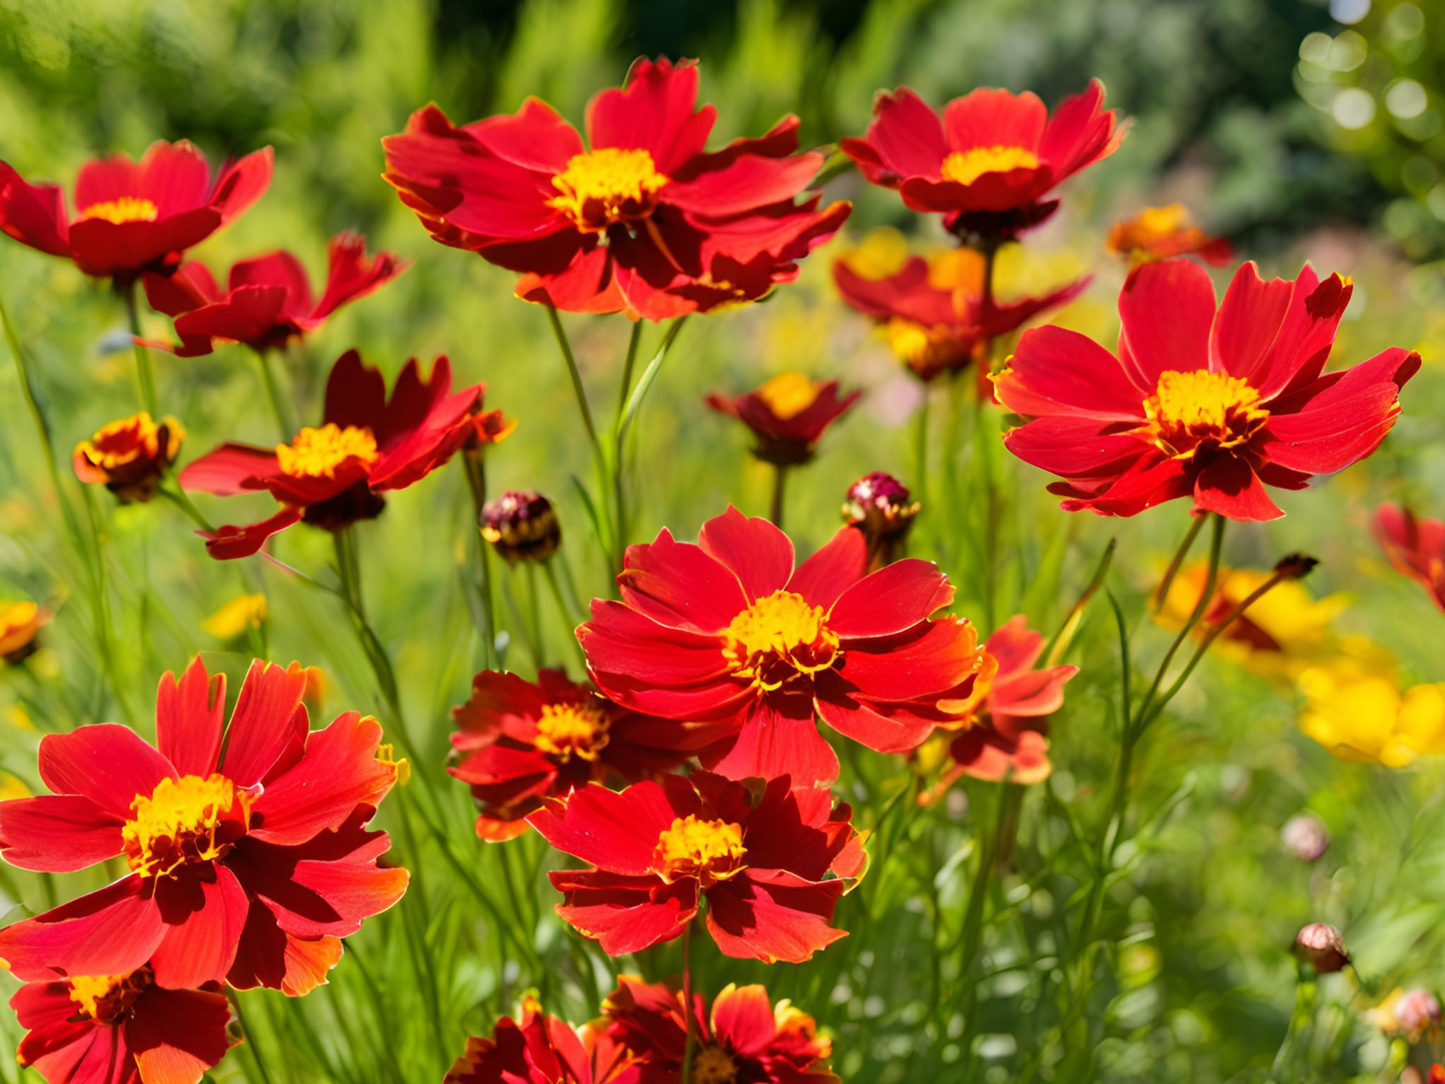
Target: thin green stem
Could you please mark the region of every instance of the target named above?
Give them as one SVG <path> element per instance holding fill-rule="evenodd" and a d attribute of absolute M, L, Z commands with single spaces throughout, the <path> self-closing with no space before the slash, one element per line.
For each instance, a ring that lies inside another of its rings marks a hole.
<path fill-rule="evenodd" d="M 925 383 L 922 387 L 922 398 L 915 415 L 914 450 L 914 470 L 915 480 L 914 491 L 924 512 L 932 517 L 932 511 L 929 507 L 928 449 L 929 435 L 929 409 L 930 387 Z"/>
<path fill-rule="evenodd" d="M 468 449 L 463 452 L 461 459 L 475 508 L 473 539 L 478 545 L 478 560 L 480 575 L 480 600 L 484 625 L 481 631 L 484 642 L 483 660 L 485 668 L 493 669 L 497 666 L 496 651 L 497 630 L 494 586 L 491 565 L 491 546 L 477 536 L 475 525 L 480 523 L 486 504 L 486 482 L 485 465 L 481 451 Z"/>
<path fill-rule="evenodd" d="M 611 496 L 613 502 L 614 544 L 612 567 L 620 569 L 623 549 L 626 545 L 628 520 L 626 506 L 626 488 L 624 478 L 624 440 L 621 423 L 630 395 L 634 369 L 641 338 L 643 321 L 639 318 L 632 325 L 618 396 L 616 413 L 612 431 Z"/>
<path fill-rule="evenodd" d="M 202 530 L 208 533 L 213 532 L 214 528 L 200 511 L 179 486 L 173 490 L 162 484 L 157 490 L 158 494 L 178 508 Z"/>
<path fill-rule="evenodd" d="M 776 464 L 774 468 L 774 475 L 770 506 L 770 519 L 773 524 L 781 529 L 783 525 L 783 519 L 785 504 L 785 489 L 789 467 L 783 464 Z"/>
<path fill-rule="evenodd" d="M 295 420 L 287 400 L 281 395 L 269 351 L 264 349 L 258 349 L 253 352 L 261 381 L 271 410 L 278 427 L 281 442 L 290 442 L 298 432 Z"/>
<path fill-rule="evenodd" d="M 550 558 L 541 562 L 543 573 L 568 639 L 572 644 L 583 672 L 586 672 L 586 659 L 581 647 L 575 636 L 575 617 L 569 608 L 563 594 L 552 560 Z"/>
<path fill-rule="evenodd" d="M 117 287 L 124 301 L 133 342 L 136 364 L 137 379 L 142 406 L 156 421 L 160 420 L 157 389 L 149 351 L 140 341 L 142 334 L 140 325 L 137 298 L 138 280 L 133 278 L 124 285 L 117 281 Z"/>
<path fill-rule="evenodd" d="M 1170 589 L 1192 546 L 1205 523 L 1205 516 L 1192 516 L 1190 526 L 1170 562 L 1157 590 L 1154 600 L 1154 609 L 1157 614 L 1162 609 Z"/>
<path fill-rule="evenodd" d="M 611 488 L 608 482 L 610 475 L 607 456 L 599 437 L 586 391 L 576 360 L 556 307 L 548 303 L 546 307 L 550 325 L 562 356 L 572 385 L 582 420 L 592 449 L 599 490 L 598 508 L 609 553 L 616 548 L 618 535 L 610 514 L 607 496 Z"/>
<path fill-rule="evenodd" d="M 247 1046 L 259 1079 L 259 1084 L 272 1084 L 273 1079 L 261 1054 L 257 1035 L 248 1022 L 242 1005 L 242 998 L 240 992 L 233 992 L 231 1000 L 243 1033 L 248 1040 Z"/>

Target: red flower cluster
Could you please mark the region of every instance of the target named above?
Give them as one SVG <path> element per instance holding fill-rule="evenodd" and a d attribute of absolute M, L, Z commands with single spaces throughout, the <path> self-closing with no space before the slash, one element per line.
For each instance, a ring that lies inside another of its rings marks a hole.
<path fill-rule="evenodd" d="M 624 1080 L 634 1084 L 637 1078 L 628 1072 L 633 1060 L 628 1052 L 614 1041 L 604 1027 L 590 1024 L 578 1031 L 559 1018 L 545 1015 L 536 999 L 525 999 L 520 1023 L 506 1017 L 496 1023 L 491 1038 L 469 1037 L 465 1050 L 448 1073 L 443 1084 L 619 1084 Z"/>
<path fill-rule="evenodd" d="M 704 771 L 687 778 L 675 775 L 638 783 L 619 793 L 592 783 L 530 815 L 528 821 L 552 846 L 589 864 L 589 870 L 551 872 L 551 882 L 565 896 L 557 914 L 612 955 L 632 953 L 681 935 L 706 899 L 708 929 L 722 953 L 736 958 L 801 962 L 847 933 L 830 926 L 836 902 L 862 874 L 867 863 L 860 836 L 851 827 L 851 809 L 833 803 L 827 789 L 791 789 L 788 777 L 772 778 L 759 798 L 742 785 Z"/>
<path fill-rule="evenodd" d="M 1049 487 L 1066 498 L 1063 508 L 1129 517 L 1164 501 L 1191 496 L 1196 512 L 1215 512 L 1235 520 L 1269 520 L 1282 515 L 1265 488 L 1302 489 L 1314 474 L 1337 472 L 1374 452 L 1399 414 L 1398 391 L 1420 366 L 1418 354 L 1394 347 L 1346 371 L 1323 374 L 1339 320 L 1350 298 L 1351 286 L 1335 274 L 1321 283 L 1307 266 L 1296 280 L 1261 280 L 1253 263 L 1242 265 L 1217 310 L 1213 286 L 1205 269 L 1190 260 L 1141 265 L 1129 277 L 1118 300 L 1122 327 L 1117 358 L 1082 334 L 1051 326 L 1025 332 L 1007 370 L 995 378 L 999 401 L 1029 421 L 1005 436 L 1006 446 L 1020 458 L 1066 479 Z"/>
<path fill-rule="evenodd" d="M 515 115 L 499 115 L 457 128 L 434 104 L 413 114 L 404 133 L 386 139 L 387 179 L 438 242 L 472 251 L 520 275 L 516 296 L 575 312 L 629 312 L 654 321 L 759 298 L 797 275 L 797 260 L 833 235 L 847 217 L 851 205 L 841 201 L 820 209 L 818 194 L 797 201 L 824 162 L 819 152 L 796 154 L 798 118 L 787 117 L 762 138 L 738 140 L 715 153 L 703 150 L 715 118 L 714 106 L 697 107 L 698 73 L 694 63 L 636 60 L 622 88 L 600 92 L 587 107 L 587 142 L 546 103 L 529 98 Z"/>
<path fill-rule="evenodd" d="M 1440 608 L 1445 612 L 1445 521 L 1417 517 L 1411 509 L 1385 503 L 1377 509 L 1374 522 L 1375 534 L 1392 565 L 1397 571 L 1421 584 Z"/>
<path fill-rule="evenodd" d="M 190 143 L 157 141 L 137 164 L 124 154 L 84 164 L 77 177 L 74 192 L 77 218 L 70 219 L 60 186 L 27 184 L 11 166 L 0 161 L 0 230 L 24 244 L 49 254 L 69 258 L 87 275 L 130 281 L 145 269 L 166 272 L 178 265 L 182 253 L 243 213 L 268 189 L 274 157 L 269 147 L 224 166 L 213 176 L 204 156 Z"/>
<path fill-rule="evenodd" d="M 735 397 L 713 391 L 705 399 L 712 409 L 736 418 L 746 425 L 756 440 L 753 453 L 758 459 L 780 466 L 799 465 L 811 459 L 817 444 L 828 427 L 851 408 L 862 393 L 856 390 L 839 397 L 837 381 L 815 382 L 801 373 L 789 372 L 773 377 L 757 389 Z"/>
<path fill-rule="evenodd" d="M 227 290 L 222 291 L 205 265 L 197 261 L 186 261 L 169 277 L 148 272 L 141 277 L 150 303 L 155 310 L 173 317 L 180 345 L 152 344 L 186 357 L 211 354 L 217 340 L 239 342 L 257 351 L 280 347 L 289 340 L 316 331 L 336 309 L 375 290 L 400 274 L 410 265 L 387 251 L 366 258 L 364 237 L 347 232 L 332 239 L 329 247 L 327 276 L 321 297 L 315 300 L 304 268 L 295 256 L 284 250 L 238 262 L 230 268 Z"/>
<path fill-rule="evenodd" d="M 269 519 L 245 526 L 224 526 L 206 539 L 207 551 L 220 560 L 254 555 L 270 536 L 301 521 L 332 531 L 380 514 L 384 506 L 383 492 L 405 488 L 447 462 L 456 451 L 478 435 L 480 384 L 452 392 L 450 365 L 445 357 L 438 358 L 430 378 L 423 381 L 415 358 L 406 364 L 388 400 L 382 372 L 364 365 L 355 349 L 338 358 L 328 379 L 322 425 L 303 428 L 292 442 L 271 450 L 239 443 L 226 443 L 187 466 L 178 476 L 182 487 L 225 496 L 254 491 L 269 492 L 283 507 Z"/>
<path fill-rule="evenodd" d="M 975 629 L 963 619 L 930 617 L 951 603 L 954 589 L 932 563 L 905 559 L 867 575 L 868 549 L 863 532 L 844 526 L 827 545 L 795 569 L 793 544 L 779 528 L 731 509 L 704 524 L 698 544 L 679 543 L 664 529 L 652 544 L 629 547 L 618 582 L 622 601 L 593 600 L 592 620 L 577 630 L 595 681 L 605 696 L 632 710 L 674 719 L 716 724 L 725 736 L 702 756 L 704 765 L 731 778 L 791 776 L 800 786 L 836 780 L 838 759 L 814 727 L 815 714 L 841 734 L 880 752 L 904 752 L 919 746 L 936 728 L 961 726 L 990 688 L 996 663 L 978 645 Z"/>

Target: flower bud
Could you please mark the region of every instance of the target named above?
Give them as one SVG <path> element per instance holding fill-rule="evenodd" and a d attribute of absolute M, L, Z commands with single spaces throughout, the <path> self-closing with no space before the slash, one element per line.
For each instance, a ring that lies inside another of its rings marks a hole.
<path fill-rule="evenodd" d="M 1290 819 L 1281 830 L 1281 840 L 1286 850 L 1300 861 L 1315 863 L 1325 853 L 1329 845 L 1329 838 L 1324 827 L 1318 819 L 1308 814 L 1300 814 Z"/>
<path fill-rule="evenodd" d="M 482 515 L 481 535 L 510 565 L 522 561 L 541 561 L 547 559 L 560 545 L 561 535 L 560 525 L 550 501 L 539 493 L 530 491 L 507 491 L 497 500 L 487 503 Z"/>
<path fill-rule="evenodd" d="M 899 556 L 913 521 L 921 507 L 919 502 L 910 500 L 911 494 L 907 487 L 888 473 L 875 471 L 859 479 L 848 490 L 841 512 L 846 523 L 861 530 L 867 540 L 870 570 L 883 566 Z"/>
<path fill-rule="evenodd" d="M 1275 573 L 1285 580 L 1299 580 L 1309 575 L 1317 566 L 1319 562 L 1316 558 L 1300 553 L 1292 553 L 1283 558 L 1275 565 Z"/>
<path fill-rule="evenodd" d="M 1431 991 L 1421 988 L 1415 988 L 1404 993 L 1394 1005 L 1394 1014 L 1402 1032 L 1410 1036 L 1419 1037 L 1438 1028 L 1441 1022 L 1442 1012 L 1440 1001 Z"/>
<path fill-rule="evenodd" d="M 109 423 L 76 446 L 72 465 L 79 480 L 86 483 L 103 484 L 123 503 L 144 502 L 151 499 L 166 471 L 175 460 L 185 434 L 183 429 L 174 418 L 166 418 L 157 424 L 146 411 Z"/>
<path fill-rule="evenodd" d="M 1336 927 L 1323 923 L 1312 923 L 1303 927 L 1296 936 L 1293 948 L 1294 953 L 1299 960 L 1314 969 L 1317 974 L 1325 974 L 1340 971 L 1351 962 L 1345 949 L 1341 933 Z"/>

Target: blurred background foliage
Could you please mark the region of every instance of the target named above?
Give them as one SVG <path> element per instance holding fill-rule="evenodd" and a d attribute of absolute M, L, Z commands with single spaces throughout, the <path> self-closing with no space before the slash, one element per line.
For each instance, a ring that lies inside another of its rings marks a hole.
<path fill-rule="evenodd" d="M 1068 184 L 1061 215 L 1003 258 L 1004 292 L 1040 289 L 1089 270 L 1095 285 L 1057 319 L 1110 341 L 1121 269 L 1101 252 L 1113 219 L 1177 199 L 1271 273 L 1293 276 L 1304 258 L 1354 276 L 1356 292 L 1335 356 L 1351 363 L 1397 343 L 1426 355 L 1397 430 L 1375 460 L 1287 502 L 1287 521 L 1231 532 L 1228 560 L 1263 567 L 1292 549 L 1322 557 L 1313 593 L 1345 592 L 1341 631 L 1384 645 L 1407 682 L 1440 680 L 1440 618 L 1412 585 L 1390 577 L 1367 534 L 1368 512 L 1386 494 L 1445 508 L 1445 389 L 1436 372 L 1445 325 L 1445 10 L 1426 0 L 839 0 L 694 3 L 663 0 L 0 0 L 0 155 L 29 178 L 69 181 L 85 158 L 187 136 L 216 158 L 274 144 L 276 181 L 258 207 L 195 252 L 213 267 L 284 245 L 320 274 L 328 235 L 352 227 L 416 263 L 399 281 L 341 313 L 290 359 L 289 379 L 310 414 L 329 362 L 351 344 L 393 375 L 407 356 L 445 354 L 521 426 L 488 460 L 494 487 L 539 488 L 556 498 L 583 594 L 603 590 L 571 475 L 585 475 L 586 449 L 542 311 L 513 300 L 509 274 L 432 243 L 382 180 L 381 139 L 430 99 L 461 123 L 542 96 L 572 119 L 640 53 L 701 56 L 704 98 L 719 105 L 718 139 L 756 132 L 789 111 L 802 115 L 805 144 L 826 145 L 866 127 L 875 90 L 905 82 L 936 103 L 982 84 L 1034 89 L 1051 104 L 1097 75 L 1135 125 L 1121 152 Z M 1222 659 L 1210 661 L 1143 754 L 1136 833 L 1111 884 L 1106 935 L 1113 944 L 1080 1041 L 1097 1051 L 1093 1072 L 1108 1081 L 1264 1081 L 1288 1021 L 1296 974 L 1286 948 L 1299 925 L 1319 918 L 1344 927 L 1361 973 L 1324 984 L 1314 1051 L 1321 1079 L 1388 1080 L 1389 1043 L 1359 1016 L 1395 985 L 1445 985 L 1445 890 L 1440 769 L 1427 763 L 1405 772 L 1341 763 L 1297 732 L 1298 693 Z M 839 911 L 852 936 L 805 968 L 702 962 L 702 982 L 762 981 L 816 1015 L 835 1037 L 842 1076 L 867 1083 L 929 1079 L 1063 1079 L 1053 1055 L 1061 965 L 1111 764 L 1118 657 L 1111 617 L 1096 606 L 1075 642 L 1081 673 L 1055 726 L 1055 777 L 1029 793 L 1024 833 L 995 913 L 979 1028 L 946 1016 L 939 1036 L 923 1029 L 966 887 L 957 875 L 977 841 L 969 805 L 995 801 L 992 787 L 964 786 L 933 818 L 897 816 L 898 762 L 868 757 L 844 781 L 874 839 L 875 874 Z M 690 322 L 655 387 L 638 438 L 639 538 L 666 524 L 684 538 L 731 500 L 754 514 L 766 507 L 769 473 L 745 458 L 743 434 L 700 404 L 709 387 L 740 391 L 785 368 L 839 378 L 870 393 L 789 491 L 789 529 L 805 553 L 832 533 L 846 484 L 872 468 L 908 472 L 908 422 L 920 395 L 864 321 L 840 305 L 827 266 L 874 227 L 901 227 L 920 249 L 943 244 L 943 234 L 846 172 L 828 190 L 858 202 L 847 231 L 768 304 Z M 553 1010 L 586 1020 L 609 965 L 560 929 L 537 871 L 553 859 L 529 838 L 506 868 L 491 848 L 475 859 L 499 909 L 487 916 L 436 868 L 429 914 L 407 903 L 354 938 L 331 984 L 297 1006 L 264 999 L 251 1026 L 283 1058 L 280 1083 L 437 1079 L 466 1032 L 483 1033 L 525 988 L 541 986 Z M 237 681 L 250 652 L 322 665 L 334 683 L 325 714 L 375 701 L 365 666 L 335 605 L 270 567 L 213 564 L 171 508 L 101 509 L 132 710 L 147 715 L 156 676 L 202 650 Z M 459 470 L 394 496 L 385 516 L 362 529 L 374 623 L 387 633 L 433 773 L 478 655 L 467 604 L 474 534 Z M 95 720 L 98 673 L 75 583 L 9 362 L 0 372 L 0 592 L 62 604 L 41 656 L 0 690 L 10 722 L 0 746 L 7 785 L 33 786 L 36 732 Z M 60 450 L 131 407 L 131 354 L 120 303 L 63 263 L 7 243 L 0 252 L 0 292 L 34 361 Z M 1045 630 L 1056 628 L 1112 534 L 1122 541 L 1112 588 L 1135 614 L 1184 525 L 1181 508 L 1122 523 L 1061 516 L 1036 472 L 1010 463 L 1017 480 L 1005 597 Z M 273 431 L 239 347 L 197 360 L 157 357 L 163 399 L 190 431 L 183 462 L 226 438 L 269 442 Z M 618 319 L 568 318 L 589 384 L 610 403 L 627 337 Z M 1302 864 L 1282 853 L 1278 828 L 1301 810 L 1317 816 L 1335 839 L 1326 861 Z M 960 539 L 934 528 L 923 537 L 960 583 L 959 611 L 985 623 Z M 260 588 L 270 604 L 262 627 L 207 633 L 201 623 L 233 597 Z M 440 964 L 431 996 L 420 1000 L 397 922 L 419 920 Z M 286 562 L 325 570 L 328 540 L 298 528 L 277 542 Z M 449 789 L 456 852 L 476 856 L 467 796 Z M 2 886 L 11 899 L 38 909 L 54 887 L 31 878 Z M 1151 664 L 1167 635 L 1143 620 L 1134 645 Z M 677 966 L 671 948 L 630 963 L 657 979 Z M 547 613 L 549 651 L 567 662 L 566 626 Z M 499 922 L 538 932 L 528 954 L 501 936 Z M 241 502 L 206 502 L 211 518 L 245 523 Z M 240 1050 L 214 1076 L 257 1080 Z M 977 510 L 942 509 L 959 532 L 979 529 Z M 529 586 L 514 576 L 503 594 L 524 610 Z"/>

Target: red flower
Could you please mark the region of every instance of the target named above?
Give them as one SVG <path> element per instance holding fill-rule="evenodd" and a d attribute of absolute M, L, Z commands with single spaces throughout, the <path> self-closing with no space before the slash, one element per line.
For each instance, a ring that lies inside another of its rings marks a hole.
<path fill-rule="evenodd" d="M 587 141 L 543 101 L 528 99 L 519 111 L 456 128 L 434 104 L 412 115 L 405 133 L 384 139 L 389 181 L 438 242 L 476 252 L 491 262 L 520 274 L 516 296 L 580 313 L 628 311 L 655 321 L 742 300 L 754 300 L 797 276 L 797 260 L 833 235 L 850 212 L 845 201 L 818 210 L 819 194 L 795 202 L 824 163 L 820 152 L 796 154 L 798 118 L 787 117 L 762 138 L 740 140 L 710 154 L 703 149 L 716 117 L 713 105 L 697 109 L 698 73 L 694 63 L 635 61 L 622 88 L 599 93 L 587 107 Z"/>
<path fill-rule="evenodd" d="M 173 418 L 165 418 L 158 425 L 146 411 L 111 423 L 94 432 L 91 438 L 78 444 L 74 452 L 72 466 L 80 482 L 105 485 L 123 503 L 148 501 L 154 494 L 161 479 L 174 461 L 185 435 L 183 427 Z"/>
<path fill-rule="evenodd" d="M 124 975 L 149 963 L 157 986 L 181 990 L 224 979 L 239 989 L 262 985 L 298 995 L 315 987 L 341 956 L 340 939 L 359 930 L 362 920 L 388 908 L 404 894 L 408 873 L 376 865 L 390 843 L 385 833 L 364 830 L 397 776 L 397 764 L 378 756 L 381 731 L 375 720 L 347 712 L 314 733 L 301 700 L 306 681 L 302 668 L 252 663 L 224 734 L 225 676 L 210 678 L 198 658 L 178 681 L 168 672 L 158 686 L 156 748 L 122 725 L 96 724 L 41 739 L 39 774 L 53 794 L 0 802 L 0 857 L 23 869 L 65 873 L 123 856 L 130 873 L 106 887 L 0 931 L 0 956 L 22 981 L 52 981 L 58 976 Z"/>
<path fill-rule="evenodd" d="M 1296 280 L 1261 280 L 1253 263 L 1241 266 L 1216 313 L 1214 288 L 1205 269 L 1190 260 L 1145 264 L 1130 275 L 1119 298 L 1122 329 L 1117 358 L 1080 333 L 1049 326 L 1025 332 L 1007 370 L 995 377 L 997 398 L 1030 421 L 1005 435 L 1007 447 L 1023 460 L 1067 479 L 1051 486 L 1066 510 L 1128 516 L 1173 498 L 1192 497 L 1196 512 L 1215 512 L 1235 520 L 1269 520 L 1282 515 L 1264 488 L 1302 489 L 1314 474 L 1337 472 L 1374 452 L 1399 415 L 1398 391 L 1419 367 L 1419 355 L 1394 347 L 1346 371 L 1321 375 L 1352 287 L 1335 274 L 1321 283 L 1307 265 Z"/>
<path fill-rule="evenodd" d="M 709 1011 L 701 994 L 693 993 L 693 1028 L 692 1081 L 704 1084 L 837 1084 L 838 1078 L 826 1068 L 832 1045 L 827 1038 L 818 1036 L 814 1019 L 782 1000 L 775 1007 L 762 985 L 728 985 L 716 996 Z M 676 982 L 647 984 L 634 977 L 624 975 L 603 1004 L 610 1034 L 638 1057 L 635 1084 L 676 1084 L 681 1080 L 686 1041 L 684 1006 Z"/>
<path fill-rule="evenodd" d="M 364 236 L 346 232 L 333 238 L 329 245 L 327 278 L 321 297 L 315 300 L 304 268 L 295 256 L 284 250 L 238 262 L 230 268 L 227 291 L 221 291 L 207 267 L 198 261 L 188 261 L 169 277 L 148 272 L 142 278 L 151 307 L 173 318 L 181 344 L 175 347 L 162 343 L 151 344 L 187 357 L 211 354 L 217 340 L 240 342 L 258 351 L 283 346 L 288 340 L 316 331 L 336 309 L 377 289 L 404 271 L 410 265 L 387 251 L 366 259 Z"/>
<path fill-rule="evenodd" d="M 339 530 L 354 522 L 379 515 L 385 504 L 383 492 L 406 488 L 440 466 L 478 432 L 472 410 L 480 404 L 481 384 L 452 393 L 449 361 L 439 357 L 430 378 L 424 382 L 415 358 L 406 363 L 388 401 L 381 371 L 364 365 L 357 351 L 351 350 L 337 359 L 328 381 L 322 426 L 304 427 L 295 439 L 272 450 L 236 443 L 226 443 L 187 466 L 178 476 L 182 487 L 220 495 L 267 491 L 283 506 L 272 518 L 245 526 L 224 526 L 207 538 L 207 552 L 221 560 L 254 555 L 270 536 L 302 520 L 327 530 Z"/>
<path fill-rule="evenodd" d="M 29 1032 L 18 1046 L 17 1062 L 33 1068 L 52 1084 L 197 1084 L 235 1042 L 228 1034 L 231 1006 L 217 986 L 208 984 L 204 989 L 166 989 L 156 985 L 148 966 L 126 974 L 77 977 L 25 984 L 9 1000 L 20 1025 Z"/>
<path fill-rule="evenodd" d="M 841 140 L 841 149 L 853 159 L 870 182 L 899 190 L 904 202 L 915 211 L 947 213 L 946 225 L 959 234 L 976 234 L 995 244 L 1045 220 L 1057 207 L 1058 201 L 1044 199 L 1062 180 L 1115 152 L 1126 131 L 1113 110 L 1100 110 L 1105 92 L 1096 79 L 1085 92 L 1064 100 L 1051 118 L 1041 100 L 1031 92 L 1016 95 L 1004 89 L 979 88 L 948 103 L 940 116 L 907 87 L 877 96 L 873 120 L 865 137 Z"/>
<path fill-rule="evenodd" d="M 652 544 L 629 547 L 619 579 L 622 601 L 593 599 L 591 621 L 577 630 L 595 681 L 606 696 L 629 709 L 673 719 L 727 724 L 732 735 L 703 754 L 704 765 L 731 778 L 790 776 L 803 785 L 837 778 L 838 759 L 814 727 L 815 713 L 838 732 L 880 752 L 903 752 L 917 747 L 939 726 L 959 726 L 988 691 L 995 663 L 977 644 L 974 627 L 959 618 L 929 616 L 952 602 L 954 589 L 932 563 L 905 559 L 866 576 L 867 546 L 863 533 L 847 526 L 795 571 L 792 542 L 771 523 L 730 510 L 704 524 L 698 545 L 679 543 L 664 529 Z"/>
<path fill-rule="evenodd" d="M 1135 265 L 1147 262 L 1191 255 L 1197 256 L 1206 263 L 1215 266 L 1223 266 L 1231 261 L 1233 253 L 1231 244 L 1225 239 L 1212 236 L 1192 224 L 1188 211 L 1183 205 L 1173 204 L 1168 206 L 1147 208 L 1131 219 L 1119 221 L 1112 227 L 1106 243 L 1108 250 L 1126 258 Z"/>
<path fill-rule="evenodd" d="M 594 783 L 575 791 L 565 803 L 554 799 L 527 819 L 551 845 L 589 864 L 592 869 L 552 871 L 550 881 L 565 897 L 556 912 L 583 935 L 596 940 L 610 956 L 632 953 L 679 936 L 697 915 L 702 899 L 708 901 L 707 927 L 722 953 L 735 958 L 802 962 L 846 933 L 830 926 L 836 901 L 864 871 L 866 856 L 846 805 L 834 807 L 827 789 L 791 789 L 787 777 L 772 779 L 757 801 L 745 786 L 705 772 L 686 778 L 674 775 L 635 784 L 618 793 Z"/>
<path fill-rule="evenodd" d="M 138 164 L 125 155 L 87 162 L 79 172 L 73 194 L 79 217 L 70 220 L 60 186 L 27 184 L 11 166 L 0 161 L 0 230 L 24 244 L 49 254 L 69 258 L 87 275 L 131 280 L 142 270 L 166 270 L 178 264 L 182 253 L 243 213 L 265 192 L 271 180 L 273 153 L 268 147 L 227 164 L 213 177 L 204 157 L 189 141 L 153 143 Z"/>
<path fill-rule="evenodd" d="M 943 373 L 955 374 L 969 365 L 977 348 L 995 338 L 1013 331 L 1039 313 L 1069 303 L 1089 285 L 1088 276 L 1050 293 L 1002 304 L 982 301 L 982 277 L 962 279 L 953 271 L 959 253 L 949 252 L 944 259 L 913 256 L 896 273 L 872 279 L 856 271 L 845 258 L 834 261 L 834 281 L 847 305 L 878 320 L 893 350 L 918 378 L 926 383 Z"/>
<path fill-rule="evenodd" d="M 987 781 L 1029 784 L 1044 781 L 1051 773 L 1047 736 L 1048 718 L 1063 706 L 1065 685 L 1079 671 L 1077 666 L 1065 665 L 1039 669 L 1036 664 L 1045 644 L 1041 634 L 1028 628 L 1025 616 L 1017 614 L 990 637 L 985 647 L 997 661 L 998 669 L 991 691 L 968 726 L 950 745 L 950 754 L 955 763 L 926 797 L 932 802 L 963 775 Z"/>
<path fill-rule="evenodd" d="M 537 1001 L 529 997 L 524 1001 L 521 1023 L 505 1017 L 496 1023 L 491 1038 L 468 1037 L 465 1053 L 455 1061 L 443 1084 L 604 1084 L 614 1081 L 636 1084 L 637 1078 L 627 1071 L 634 1061 L 631 1053 L 612 1039 L 600 1026 L 591 1023 L 578 1031 L 561 1019 L 545 1015 Z"/>
<path fill-rule="evenodd" d="M 816 445 L 828 427 L 851 408 L 862 393 L 856 390 L 839 397 L 837 381 L 815 382 L 800 373 L 788 372 L 772 378 L 755 390 L 735 397 L 713 392 L 705 400 L 712 409 L 739 419 L 751 430 L 756 440 L 753 454 L 761 460 L 783 466 L 801 464 L 811 459 Z"/>
<path fill-rule="evenodd" d="M 634 781 L 676 766 L 717 736 L 713 727 L 692 727 L 696 736 L 689 740 L 676 723 L 627 712 L 599 696 L 591 689 L 569 681 L 562 670 L 542 669 L 535 684 L 510 673 L 487 670 L 474 676 L 472 698 L 451 712 L 458 729 L 450 738 L 461 759 L 447 772 L 469 785 L 482 810 L 475 823 L 478 836 L 495 842 L 514 838 L 527 830 L 525 816 L 541 807 L 543 797 L 564 796 L 590 781 L 604 782 L 612 778 Z"/>
<path fill-rule="evenodd" d="M 1385 504 L 1377 509 L 1374 522 L 1375 533 L 1390 562 L 1397 571 L 1423 585 L 1439 607 L 1445 611 L 1445 521 L 1419 518 L 1408 508 Z"/>

